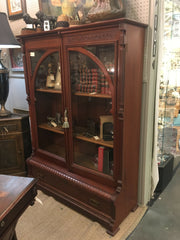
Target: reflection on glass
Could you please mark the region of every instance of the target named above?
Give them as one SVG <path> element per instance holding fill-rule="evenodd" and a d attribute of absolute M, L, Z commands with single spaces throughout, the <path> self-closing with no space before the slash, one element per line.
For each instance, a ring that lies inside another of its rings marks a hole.
<path fill-rule="evenodd" d="M 58 61 L 57 68 L 56 76 L 55 80 L 55 84 L 54 88 L 57 89 L 61 90 L 61 86 L 62 88 L 61 83 L 61 69 L 60 64 Z"/>
<path fill-rule="evenodd" d="M 36 77 L 36 88 L 45 88 L 54 89 L 56 85 L 56 77 L 58 72 L 59 74 L 60 70 L 60 65 L 57 63 L 59 63 L 58 52 L 54 53 L 45 58 L 43 62 L 40 64 Z"/>
<path fill-rule="evenodd" d="M 32 73 L 34 73 L 35 68 L 39 60 L 43 55 L 45 52 L 44 50 L 37 50 L 39 51 L 34 51 L 30 52 L 31 67 Z"/>

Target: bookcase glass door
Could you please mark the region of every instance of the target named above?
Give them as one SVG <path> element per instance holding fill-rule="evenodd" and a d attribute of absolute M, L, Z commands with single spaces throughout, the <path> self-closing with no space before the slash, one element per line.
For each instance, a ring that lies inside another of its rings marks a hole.
<path fill-rule="evenodd" d="M 48 54 L 44 51 L 39 51 L 30 53 L 32 67 L 36 65 L 34 69 L 35 79 L 34 87 L 35 85 L 35 96 L 36 102 L 35 104 L 36 108 L 37 128 L 38 148 L 48 152 L 57 156 L 64 160 L 65 156 L 65 150 L 64 131 L 62 127 L 62 122 L 63 118 L 62 111 L 63 106 L 62 105 L 61 75 L 61 66 L 59 56 L 59 52 L 52 52 Z"/>
<path fill-rule="evenodd" d="M 89 46 L 85 48 L 80 47 L 69 49 L 70 63 L 71 96 L 72 104 L 72 114 L 73 136 L 73 163 L 105 174 L 112 175 L 113 173 L 113 131 L 112 98 L 114 75 L 114 45 L 110 44 L 111 45 Z"/>

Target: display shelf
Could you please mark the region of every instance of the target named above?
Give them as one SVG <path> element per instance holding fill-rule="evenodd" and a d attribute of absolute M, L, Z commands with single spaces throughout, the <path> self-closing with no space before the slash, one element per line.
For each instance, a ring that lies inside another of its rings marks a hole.
<path fill-rule="evenodd" d="M 82 166 L 85 167 L 96 170 L 96 171 L 98 170 L 97 167 L 97 163 L 95 163 L 94 158 L 96 157 L 85 154 L 83 154 L 76 152 L 74 154 L 76 161 L 75 159 L 74 163 Z"/>
<path fill-rule="evenodd" d="M 46 145 L 40 146 L 42 147 L 40 148 L 47 152 L 53 154 L 57 156 L 61 156 L 60 157 L 65 159 L 65 152 L 63 147 L 61 147 L 57 144 L 50 144 Z"/>
<path fill-rule="evenodd" d="M 83 167 L 91 169 L 96 171 L 100 171 L 98 169 L 98 158 L 96 153 L 96 155 L 92 155 L 84 154 L 77 152 L 75 152 L 74 155 L 75 159 L 74 163 Z M 109 167 L 109 172 L 107 173 L 108 172 L 103 172 L 103 170 L 99 172 L 106 174 L 107 175 L 113 176 L 112 175 L 113 170 L 110 168 Z"/>
<path fill-rule="evenodd" d="M 77 140 L 78 139 L 88 142 L 100 145 L 107 147 L 113 148 L 113 141 L 105 141 L 101 139 L 96 140 L 96 139 L 93 138 L 95 137 L 86 137 L 80 134 L 74 134 L 74 136 Z"/>
<path fill-rule="evenodd" d="M 79 96 L 91 97 L 100 98 L 110 98 L 111 100 L 112 96 L 111 95 L 98 93 L 89 93 L 79 92 L 75 92 L 74 95 Z"/>
<path fill-rule="evenodd" d="M 54 132 L 62 134 L 64 134 L 64 129 L 63 131 L 62 127 L 52 127 L 47 123 L 43 123 L 38 125 L 39 128 Z"/>
<path fill-rule="evenodd" d="M 62 92 L 62 91 L 57 89 L 43 88 L 39 88 L 35 90 L 38 92 L 42 92 L 49 93 L 56 93 L 61 94 Z"/>

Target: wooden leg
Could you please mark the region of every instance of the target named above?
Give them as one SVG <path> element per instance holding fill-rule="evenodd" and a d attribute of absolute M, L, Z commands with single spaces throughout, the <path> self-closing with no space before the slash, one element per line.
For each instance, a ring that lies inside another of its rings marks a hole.
<path fill-rule="evenodd" d="M 13 234 L 12 240 L 18 240 L 16 234 L 15 230 L 14 232 L 14 236 Z"/>

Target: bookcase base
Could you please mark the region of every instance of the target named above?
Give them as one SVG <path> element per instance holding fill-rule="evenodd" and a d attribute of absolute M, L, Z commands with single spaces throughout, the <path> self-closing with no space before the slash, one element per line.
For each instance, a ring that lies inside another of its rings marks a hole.
<path fill-rule="evenodd" d="M 46 165 L 41 162 L 34 161 L 32 158 L 28 160 L 28 175 L 38 179 L 37 187 L 41 190 L 46 194 L 52 196 L 57 200 L 91 219 L 98 222 L 107 229 L 107 233 L 113 236 L 116 234 L 119 229 L 119 225 L 128 214 L 130 210 L 129 211 L 115 207 L 115 206 L 120 205 L 119 203 L 123 201 L 124 196 L 123 192 L 117 193 L 112 189 L 108 192 L 101 188 L 97 188 L 88 184 L 88 183 L 74 178 L 68 174 L 65 170 L 60 172 L 49 165 Z"/>

